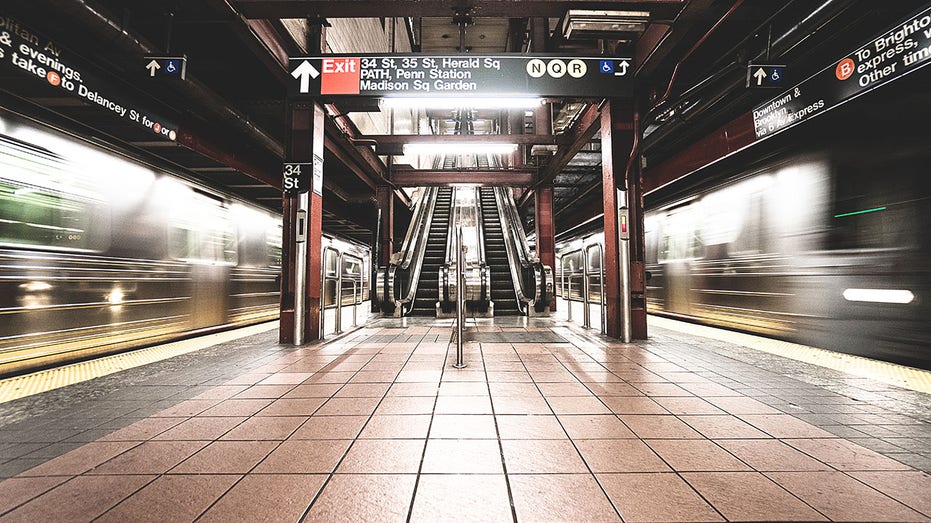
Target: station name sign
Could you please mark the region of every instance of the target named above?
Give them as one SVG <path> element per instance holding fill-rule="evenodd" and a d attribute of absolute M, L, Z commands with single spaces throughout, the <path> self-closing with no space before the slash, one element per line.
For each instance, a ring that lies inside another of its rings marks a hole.
<path fill-rule="evenodd" d="M 453 55 L 443 56 L 370 54 L 366 55 L 332 55 L 289 58 L 289 70 L 293 79 L 289 85 L 289 93 L 292 98 L 324 96 L 344 96 L 475 97 L 508 96 L 612 97 L 631 97 L 633 86 L 632 58 L 586 57 L 566 57 L 535 55 Z"/>
<path fill-rule="evenodd" d="M 177 137 L 177 126 L 129 101 L 110 84 L 91 74 L 64 54 L 60 46 L 21 24 L 17 20 L 0 14 L 0 67 L 10 69 L 96 106 L 120 119 L 148 129 L 156 136 L 166 140 L 175 141 Z"/>
<path fill-rule="evenodd" d="M 931 8 L 927 8 L 907 18 L 822 70 L 783 93 L 753 109 L 753 118 L 756 137 L 761 138 L 769 136 L 840 105 L 845 102 L 931 63 Z"/>

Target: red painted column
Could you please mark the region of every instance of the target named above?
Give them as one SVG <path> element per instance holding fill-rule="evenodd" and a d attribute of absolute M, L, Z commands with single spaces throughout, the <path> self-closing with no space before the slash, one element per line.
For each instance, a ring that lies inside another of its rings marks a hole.
<path fill-rule="evenodd" d="M 632 120 L 633 112 L 631 106 L 622 104 L 617 100 L 608 100 L 601 111 L 601 141 L 602 151 L 604 232 L 605 240 L 604 251 L 605 291 L 606 309 L 605 313 L 606 335 L 616 338 L 622 337 L 621 312 L 620 251 L 620 242 L 617 229 L 618 215 L 617 189 L 626 187 L 623 179 L 633 142 L 629 124 Z"/>
<path fill-rule="evenodd" d="M 394 192 L 390 186 L 385 185 L 376 187 L 376 197 L 378 208 L 381 213 L 381 219 L 379 236 L 379 260 L 376 261 L 379 266 L 387 266 L 394 249 Z"/>
<path fill-rule="evenodd" d="M 639 151 L 638 155 L 631 164 L 626 181 L 628 190 L 629 220 L 630 231 L 629 250 L 630 254 L 631 308 L 632 335 L 633 339 L 648 339 L 647 326 L 645 260 L 644 196 L 643 181 Z M 639 113 L 635 112 L 633 116 L 633 130 L 634 136 L 639 136 Z"/>
<path fill-rule="evenodd" d="M 536 247 L 537 253 L 542 263 L 552 268 L 555 276 L 555 230 L 553 214 L 553 197 L 554 189 L 550 187 L 543 187 L 534 190 L 535 206 L 535 217 Z M 550 311 L 556 312 L 556 301 L 555 296 L 550 296 Z"/>
<path fill-rule="evenodd" d="M 295 309 L 303 308 L 303 341 L 320 339 L 320 321 L 322 288 L 321 265 L 322 243 L 322 179 L 314 181 L 311 173 L 308 194 L 291 197 L 283 196 L 283 260 L 281 294 L 281 320 L 279 330 L 279 342 L 292 344 L 295 340 Z M 324 143 L 324 111 L 320 105 L 312 102 L 291 103 L 287 158 L 288 162 L 313 164 L 315 168 L 310 170 L 322 170 Z M 297 227 L 302 198 L 306 198 L 306 256 L 303 261 L 304 271 L 304 287 L 300 295 L 297 287 L 297 268 L 301 265 L 296 258 L 299 251 Z M 303 307 L 299 307 L 297 302 L 302 299 Z"/>

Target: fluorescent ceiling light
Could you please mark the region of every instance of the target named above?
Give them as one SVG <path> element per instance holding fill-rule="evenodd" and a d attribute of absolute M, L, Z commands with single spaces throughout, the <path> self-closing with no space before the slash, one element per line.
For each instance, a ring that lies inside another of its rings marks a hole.
<path fill-rule="evenodd" d="M 914 294 L 908 290 L 880 289 L 846 289 L 843 293 L 843 297 L 849 301 L 865 302 L 884 303 L 907 304 L 914 300 Z"/>
<path fill-rule="evenodd" d="M 508 154 L 517 150 L 517 144 L 487 144 L 465 143 L 412 143 L 404 145 L 404 151 L 406 155 L 412 155 L 416 154 L 427 155 L 445 155 L 480 154 Z"/>
<path fill-rule="evenodd" d="M 543 104 L 543 98 L 517 97 L 475 98 L 458 97 L 460 98 L 453 98 L 430 97 L 426 98 L 402 97 L 387 97 L 381 99 L 380 103 L 383 108 L 399 108 L 404 109 L 413 108 L 436 109 L 457 109 L 464 108 L 487 109 L 518 109 L 535 108 Z"/>

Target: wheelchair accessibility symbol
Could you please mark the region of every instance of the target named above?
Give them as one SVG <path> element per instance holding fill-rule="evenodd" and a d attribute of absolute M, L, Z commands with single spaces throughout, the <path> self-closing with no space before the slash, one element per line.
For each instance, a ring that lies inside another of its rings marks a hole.
<path fill-rule="evenodd" d="M 613 73 L 614 69 L 614 64 L 612 60 L 601 60 L 600 62 L 599 69 L 601 73 L 609 74 Z"/>

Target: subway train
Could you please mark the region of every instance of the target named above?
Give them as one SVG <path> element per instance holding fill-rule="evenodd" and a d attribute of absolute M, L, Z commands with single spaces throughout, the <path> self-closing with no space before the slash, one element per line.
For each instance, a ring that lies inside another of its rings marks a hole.
<path fill-rule="evenodd" d="M 931 196 L 926 178 L 931 152 L 920 138 L 884 137 L 870 133 L 862 139 L 796 146 L 750 165 L 731 162 L 730 172 L 702 173 L 707 182 L 647 199 L 644 225 L 648 312 L 758 334 L 828 349 L 928 369 L 931 365 Z M 560 240 L 557 257 L 559 296 L 567 304 L 560 313 L 594 328 L 602 320 L 600 232 L 591 231 Z"/>
<path fill-rule="evenodd" d="M 272 320 L 278 316 L 281 257 L 281 219 L 271 212 L 195 184 L 174 175 L 0 108 L 0 377 L 169 340 L 199 332 Z"/>

